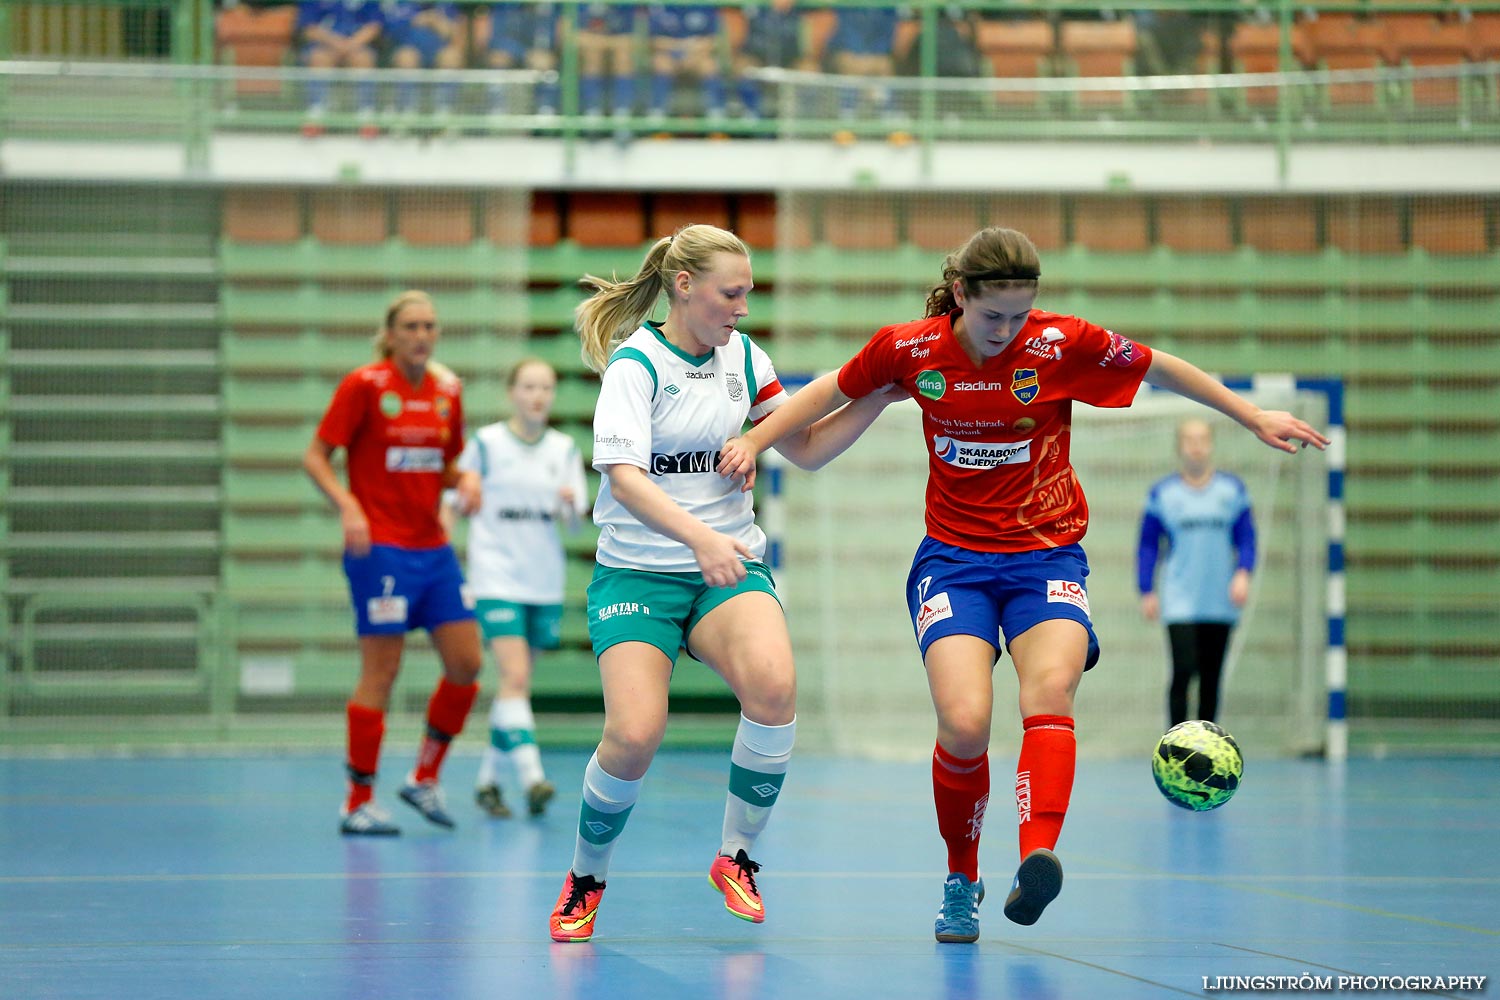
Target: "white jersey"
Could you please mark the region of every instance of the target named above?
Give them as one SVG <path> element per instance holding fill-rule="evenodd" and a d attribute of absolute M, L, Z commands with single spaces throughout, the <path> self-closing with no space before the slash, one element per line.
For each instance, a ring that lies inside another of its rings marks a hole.
<path fill-rule="evenodd" d="M 473 597 L 536 604 L 561 604 L 564 593 L 564 555 L 556 521 L 564 513 L 559 491 L 569 486 L 574 496 L 572 516 L 580 517 L 588 510 L 582 457 L 570 436 L 549 427 L 536 442 L 524 442 L 504 421 L 482 427 L 470 438 L 458 460 L 459 469 L 480 473 L 482 484 L 481 510 L 470 519 L 467 552 L 467 580 Z"/>
<path fill-rule="evenodd" d="M 768 356 L 742 333 L 736 332 L 726 345 L 700 357 L 691 356 L 666 341 L 657 324 L 647 323 L 625 340 L 612 354 L 603 376 L 594 419 L 593 468 L 600 470 L 622 463 L 642 468 L 680 507 L 716 531 L 740 540 L 761 559 L 767 539 L 755 522 L 751 494 L 740 492 L 741 482 L 723 477 L 716 470 L 722 444 L 743 432 L 746 419 L 757 423 L 787 399 Z M 594 520 L 601 530 L 596 557 L 601 566 L 668 572 L 700 571 L 690 548 L 645 526 L 613 497 L 605 475 L 594 508 Z"/>

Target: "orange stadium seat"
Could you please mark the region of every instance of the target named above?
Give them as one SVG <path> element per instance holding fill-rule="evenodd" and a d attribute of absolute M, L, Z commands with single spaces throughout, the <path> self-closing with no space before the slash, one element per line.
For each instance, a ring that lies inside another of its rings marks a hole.
<path fill-rule="evenodd" d="M 1084 195 L 1073 200 L 1073 242 L 1092 250 L 1114 252 L 1143 252 L 1150 247 L 1146 201 L 1136 196 Z"/>
<path fill-rule="evenodd" d="M 1112 21 L 1066 21 L 1061 25 L 1059 49 L 1066 63 L 1079 77 L 1117 77 L 1134 75 L 1134 58 L 1138 48 L 1137 32 L 1133 20 Z M 1080 104 L 1095 107 L 1120 106 L 1126 102 L 1124 93 L 1108 91 L 1080 92 Z"/>
<path fill-rule="evenodd" d="M 1053 194 L 1030 196 L 999 196 L 987 200 L 985 206 L 985 224 L 1018 230 L 1027 235 L 1041 253 L 1062 248 L 1064 244 L 1064 234 L 1061 196 Z"/>
<path fill-rule="evenodd" d="M 302 206 L 299 192 L 293 190 L 250 188 L 227 191 L 224 198 L 222 213 L 223 236 L 234 242 L 249 243 L 294 243 L 302 237 Z"/>
<path fill-rule="evenodd" d="M 1381 65 L 1383 53 L 1387 50 L 1387 30 L 1383 20 L 1376 18 L 1363 18 L 1353 14 L 1325 13 L 1307 25 L 1307 37 L 1314 63 L 1321 68 L 1331 70 L 1372 69 Z M 1331 83 L 1325 88 L 1328 102 L 1335 105 L 1375 105 L 1378 91 L 1374 83 Z"/>
<path fill-rule="evenodd" d="M 1368 254 L 1401 253 L 1404 249 L 1402 239 L 1399 206 L 1392 198 L 1353 197 L 1327 200 L 1325 221 L 1328 244 L 1347 253 Z"/>
<path fill-rule="evenodd" d="M 1281 31 L 1277 24 L 1245 21 L 1236 24 L 1228 43 L 1235 72 L 1243 73 L 1273 73 L 1281 70 Z M 1295 64 L 1287 68 L 1293 72 L 1303 69 L 1311 63 L 1305 27 L 1296 23 L 1292 28 L 1291 53 Z M 1275 104 L 1278 98 L 1278 89 L 1273 87 L 1247 88 L 1245 96 L 1248 103 L 1260 106 Z"/>
<path fill-rule="evenodd" d="M 976 43 L 981 55 L 987 60 L 996 78 L 1033 78 L 1051 75 L 1056 40 L 1053 25 L 1044 19 L 1019 21 L 1003 21 L 981 20 L 978 26 Z M 1019 91 L 998 91 L 995 96 L 998 104 L 1040 104 L 1040 93 Z"/>
<path fill-rule="evenodd" d="M 589 192 L 573 192 L 568 195 L 564 219 L 567 237 L 580 246 L 593 247 L 639 247 L 647 238 L 648 234 L 643 197 L 639 192 Z"/>
<path fill-rule="evenodd" d="M 774 249 L 777 243 L 777 208 L 776 197 L 771 194 L 744 194 L 737 199 L 734 226 L 736 233 L 753 249 Z"/>
<path fill-rule="evenodd" d="M 894 200 L 884 195 L 832 194 L 825 197 L 823 208 L 822 229 L 824 241 L 838 249 L 859 250 L 880 250 L 895 249 L 899 243 Z"/>
<path fill-rule="evenodd" d="M 1473 199 L 1457 197 L 1438 197 L 1420 196 L 1413 199 L 1411 211 L 1411 244 L 1434 254 L 1476 255 L 1487 253 L 1486 222 L 1482 204 Z"/>
<path fill-rule="evenodd" d="M 699 192 L 669 192 L 656 195 L 653 200 L 651 233 L 667 235 L 686 225 L 701 223 L 728 229 L 730 223 L 729 199 L 726 195 Z"/>
<path fill-rule="evenodd" d="M 1157 243 L 1177 252 L 1188 253 L 1209 253 L 1228 252 L 1233 249 L 1230 205 L 1228 199 L 1220 197 L 1200 197 L 1174 201 L 1170 210 L 1159 212 L 1157 219 Z"/>
<path fill-rule="evenodd" d="M 216 39 L 222 63 L 236 66 L 271 67 L 283 65 L 292 46 L 297 14 L 297 7 L 293 4 L 265 7 L 241 3 L 217 13 L 215 24 Z M 274 80 L 245 80 L 236 82 L 236 93 L 241 94 L 281 92 L 281 82 Z"/>
<path fill-rule="evenodd" d="M 448 246 L 464 246 L 473 242 L 475 234 L 473 199 L 468 193 L 460 192 L 404 191 L 399 195 L 397 209 L 397 232 L 401 239 L 411 245 Z"/>
<path fill-rule="evenodd" d="M 955 195 L 922 195 L 912 198 L 907 204 L 907 238 L 912 244 L 927 250 L 947 252 L 963 244 L 981 225 L 981 200 L 975 196 L 959 194 Z"/>
<path fill-rule="evenodd" d="M 1475 41 L 1470 23 L 1458 20 L 1443 20 L 1428 14 L 1385 14 L 1382 19 L 1386 24 L 1388 45 L 1386 56 L 1388 62 L 1416 67 L 1460 65 L 1474 57 Z M 1459 84 L 1456 78 L 1419 79 L 1412 82 L 1411 97 L 1416 104 L 1452 106 L 1458 104 Z"/>
<path fill-rule="evenodd" d="M 1318 249 L 1318 235 L 1316 205 L 1311 198 L 1288 196 L 1248 197 L 1240 202 L 1240 228 L 1242 244 L 1262 252 L 1311 253 Z"/>
<path fill-rule="evenodd" d="M 381 192 L 350 190 L 315 191 L 312 195 L 312 234 L 319 242 L 333 244 L 371 245 L 383 242 L 389 235 L 388 205 L 386 193 Z"/>

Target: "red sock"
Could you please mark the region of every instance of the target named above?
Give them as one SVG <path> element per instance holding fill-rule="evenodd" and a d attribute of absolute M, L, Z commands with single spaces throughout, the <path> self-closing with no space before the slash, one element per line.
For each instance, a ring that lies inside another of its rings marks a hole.
<path fill-rule="evenodd" d="M 968 760 L 955 757 L 935 743 L 932 770 L 933 784 L 939 831 L 947 846 L 949 871 L 962 873 L 972 881 L 978 879 L 978 847 L 990 789 L 989 767 L 987 754 Z"/>
<path fill-rule="evenodd" d="M 418 757 L 413 779 L 419 782 L 436 780 L 441 765 L 453 737 L 461 731 L 479 690 L 478 683 L 462 686 L 454 684 L 445 677 L 440 680 L 428 704 L 426 731 Z"/>
<path fill-rule="evenodd" d="M 1053 715 L 1034 715 L 1023 720 L 1024 735 L 1017 768 L 1016 787 L 1020 855 L 1022 859 L 1037 848 L 1055 848 L 1069 803 L 1076 765 L 1076 743 L 1073 718 Z"/>
<path fill-rule="evenodd" d="M 385 725 L 385 712 L 349 702 L 346 707 L 347 723 L 347 766 L 349 781 L 346 809 L 352 811 L 371 799 Z"/>

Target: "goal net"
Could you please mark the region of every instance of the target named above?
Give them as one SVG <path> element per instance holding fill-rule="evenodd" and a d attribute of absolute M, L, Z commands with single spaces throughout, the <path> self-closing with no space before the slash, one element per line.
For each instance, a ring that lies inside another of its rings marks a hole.
<path fill-rule="evenodd" d="M 1249 601 L 1231 638 L 1218 718 L 1252 755 L 1295 755 L 1320 748 L 1325 700 L 1327 537 L 1327 473 L 1322 453 L 1310 450 L 1293 457 L 1270 449 L 1219 415 L 1175 395 L 1144 388 L 1132 408 L 1108 411 L 1075 403 L 1072 458 L 1090 505 L 1091 524 L 1083 545 L 1090 559 L 1089 598 L 1103 657 L 1080 685 L 1076 703 L 1080 752 L 1091 756 L 1146 756 L 1165 727 L 1169 664 L 1164 627 L 1142 620 L 1135 583 L 1135 557 L 1141 512 L 1150 484 L 1175 470 L 1175 425 L 1186 416 L 1206 417 L 1216 430 L 1215 465 L 1244 479 L 1251 497 L 1258 531 L 1259 563 Z M 819 474 L 787 469 L 785 483 L 785 559 L 780 574 L 799 661 L 799 742 L 810 749 L 888 758 L 918 758 L 932 752 L 935 719 L 902 592 L 911 557 L 923 534 L 923 499 L 927 472 L 920 413 L 914 402 L 891 406 L 848 452 Z M 1008 655 L 996 664 L 992 752 L 1019 750 L 1016 684 Z M 1289 409 L 1321 427 L 1328 404 L 1322 393 L 1298 390 L 1290 380 L 1245 392 L 1264 408 Z"/>

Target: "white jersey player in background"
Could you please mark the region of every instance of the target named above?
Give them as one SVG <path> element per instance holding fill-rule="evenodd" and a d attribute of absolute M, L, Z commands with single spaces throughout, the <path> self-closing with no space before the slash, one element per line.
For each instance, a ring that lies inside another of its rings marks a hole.
<path fill-rule="evenodd" d="M 530 685 L 539 653 L 559 648 L 564 595 L 565 557 L 559 529 L 576 530 L 587 509 L 585 474 L 579 449 L 568 435 L 547 426 L 556 393 L 557 374 L 547 362 L 532 358 L 518 362 L 509 375 L 510 418 L 478 429 L 458 459 L 459 469 L 480 475 L 483 503 L 470 522 L 467 549 L 468 582 L 483 635 L 496 660 L 500 680 L 489 716 L 490 742 L 484 753 L 476 783 L 476 803 L 492 816 L 502 818 L 512 815 L 502 792 L 502 775 L 513 772 L 530 816 L 541 815 L 556 789 L 546 778 L 536 740 Z"/>

